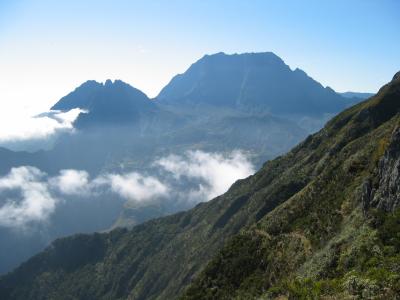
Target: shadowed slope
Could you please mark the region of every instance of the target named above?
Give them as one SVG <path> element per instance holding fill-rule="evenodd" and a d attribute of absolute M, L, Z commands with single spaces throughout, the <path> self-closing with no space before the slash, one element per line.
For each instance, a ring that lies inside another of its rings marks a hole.
<path fill-rule="evenodd" d="M 174 299 L 191 283 L 183 298 L 194 299 L 250 299 L 266 292 L 285 295 L 298 292 L 295 288 L 298 281 L 289 282 L 297 277 L 318 280 L 347 280 L 350 273 L 356 270 L 362 270 L 364 263 L 357 258 L 360 250 L 370 243 L 376 231 L 370 223 L 369 211 L 362 210 L 363 188 L 365 180 L 381 176 L 377 168 L 387 146 L 391 142 L 393 130 L 398 126 L 398 112 L 400 108 L 400 80 L 395 80 L 386 86 L 372 99 L 350 108 L 333 119 L 324 129 L 310 137 L 287 154 L 265 164 L 262 169 L 253 176 L 235 183 L 227 193 L 207 203 L 200 204 L 190 211 L 151 221 L 135 227 L 131 231 L 117 230 L 110 233 L 93 236 L 83 235 L 63 239 L 0 280 L 0 296 L 9 299 L 40 299 L 46 295 L 53 295 L 58 299 L 76 298 L 81 299 Z M 102 251 L 94 260 L 70 255 L 100 242 Z M 376 293 L 393 292 L 394 286 L 388 281 L 382 280 Z M 60 252 L 59 243 L 72 248 L 70 252 Z M 346 289 L 337 289 L 336 293 L 351 293 Z M 349 254 L 353 261 L 346 259 Z M 203 269 L 211 257 L 211 262 Z"/>

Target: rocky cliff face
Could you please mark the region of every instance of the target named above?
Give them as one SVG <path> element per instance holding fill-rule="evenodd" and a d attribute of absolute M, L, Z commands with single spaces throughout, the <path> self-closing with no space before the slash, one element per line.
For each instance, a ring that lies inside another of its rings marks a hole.
<path fill-rule="evenodd" d="M 399 78 L 395 77 L 393 81 L 382 88 L 375 97 L 343 112 L 336 117 L 320 132 L 306 139 L 296 150 L 309 152 L 302 167 L 305 175 L 309 167 L 313 170 L 302 188 L 266 214 L 252 226 L 243 229 L 223 246 L 191 284 L 182 296 L 184 300 L 211 299 L 399 299 L 400 291 L 400 244 L 399 175 L 399 131 L 400 85 Z M 293 160 L 293 167 L 300 164 L 299 157 Z M 293 150 L 289 155 L 297 156 Z"/>
<path fill-rule="evenodd" d="M 367 181 L 364 185 L 363 200 L 364 208 L 374 207 L 388 212 L 392 212 L 396 209 L 400 207 L 400 128 L 396 128 L 391 137 L 384 155 L 379 162 L 376 177 Z M 385 147 L 383 140 L 381 147 Z"/>
<path fill-rule="evenodd" d="M 310 136 L 290 152 L 266 163 L 256 174 L 234 184 L 227 193 L 185 212 L 147 222 L 130 230 L 115 230 L 106 234 L 73 236 L 56 242 L 44 252 L 34 257 L 6 276 L 0 278 L 0 299 L 45 299 L 48 294 L 57 299 L 186 299 L 396 299 L 400 293 L 400 211 L 398 205 L 399 126 L 400 122 L 400 81 L 396 79 L 381 89 L 376 96 L 345 111 L 334 118 L 319 132 Z M 93 258 L 87 255 L 93 249 L 98 249 Z"/>

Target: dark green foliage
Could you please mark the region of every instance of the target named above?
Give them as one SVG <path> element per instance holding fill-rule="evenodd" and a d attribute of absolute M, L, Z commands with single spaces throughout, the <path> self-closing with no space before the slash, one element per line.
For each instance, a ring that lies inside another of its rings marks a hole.
<path fill-rule="evenodd" d="M 228 222 L 231 217 L 237 212 L 238 212 L 241 207 L 246 203 L 249 197 L 248 195 L 244 195 L 234 200 L 227 210 L 220 216 L 214 225 L 214 229 L 221 228 L 225 226 Z"/>
<path fill-rule="evenodd" d="M 193 149 L 211 152 L 229 153 L 234 149 L 242 149 L 258 168 L 266 160 L 286 152 L 310 133 L 318 130 L 332 114 L 337 112 L 349 103 L 329 88 L 325 88 L 299 70 L 292 71 L 282 60 L 272 53 L 253 54 L 233 55 L 218 54 L 205 57 L 191 67 L 184 75 L 178 76 L 166 87 L 157 99 L 150 100 L 144 93 L 119 80 L 102 83 L 88 81 L 58 101 L 51 109 L 66 111 L 79 107 L 87 111 L 79 116 L 74 125 L 79 129 L 71 133 L 58 131 L 47 147 L 48 151 L 36 153 L 14 153 L 0 148 L 0 172 L 8 172 L 11 167 L 31 164 L 52 175 L 63 169 L 87 170 L 93 178 L 104 172 L 114 173 L 136 171 L 150 174 L 155 171 L 150 165 L 156 159 L 171 154 L 180 154 Z M 13 232 L 0 230 L 0 242 L 10 248 L 21 249 L 11 254 L 6 250 L 0 253 L 0 274 L 12 269 L 25 259 L 42 249 L 55 238 L 77 232 L 91 232 L 108 228 L 122 208 L 110 195 L 106 208 L 100 204 L 95 211 L 85 212 L 75 208 L 72 201 L 67 201 L 72 210 L 60 209 L 66 220 L 54 215 L 50 232 L 42 235 L 41 230 L 34 230 L 34 244 L 29 239 L 13 236 Z M 132 226 L 153 218 L 192 208 L 192 202 L 168 200 L 145 207 L 142 203 L 134 207 L 126 205 L 114 226 Z M 280 201 L 285 201 L 293 192 L 302 188 L 306 181 L 292 178 L 280 196 Z M 268 201 L 262 204 L 256 219 L 260 219 L 274 207 L 277 201 Z M 231 214 L 227 213 L 214 228 L 223 227 Z M 233 231 L 239 230 L 246 221 L 235 222 Z M 53 112 L 45 115 L 54 117 Z"/>
<path fill-rule="evenodd" d="M 382 212 L 380 214 L 382 219 L 379 221 L 383 223 L 378 227 L 378 235 L 380 239 L 381 239 L 385 246 L 394 247 L 395 251 L 400 252 L 400 209 L 398 209 L 393 212 L 387 215 Z"/>
<path fill-rule="evenodd" d="M 203 281 L 197 281 L 190 287 L 185 295 L 184 299 L 231 299 L 237 290 L 242 286 L 249 288 L 262 289 L 264 284 L 258 277 L 265 271 L 267 260 L 268 259 L 265 255 L 268 244 L 264 243 L 263 238 L 257 234 L 251 235 L 245 235 L 239 234 L 233 238 L 205 269 L 202 274 L 206 279 Z M 259 284 L 262 286 L 257 286 Z"/>
<path fill-rule="evenodd" d="M 360 206 L 362 195 L 361 187 L 366 178 L 378 176 L 378 162 L 384 154 L 393 131 L 398 125 L 399 120 L 395 117 L 396 111 L 392 107 L 388 111 L 387 102 L 400 108 L 400 93 L 395 83 L 382 89 L 378 96 L 346 111 L 330 122 L 322 132 L 330 139 L 319 139 L 315 136 L 306 140 L 301 146 L 311 146 L 315 149 L 308 159 L 309 164 L 314 164 L 315 171 L 318 175 L 302 189 L 282 204 L 261 218 L 255 226 L 259 234 L 263 232 L 268 245 L 266 249 L 254 249 L 252 243 L 242 244 L 233 238 L 213 259 L 184 294 L 183 299 L 209 299 L 209 292 L 218 293 L 220 299 L 255 299 L 263 295 L 269 299 L 276 297 L 286 297 L 290 299 L 320 299 L 326 297 L 345 298 L 355 296 L 366 298 L 375 297 L 382 299 L 389 299 L 398 293 L 398 281 L 400 277 L 400 269 L 398 261 L 399 212 L 389 213 L 381 212 L 374 218 L 369 217 L 365 218 Z M 229 259 L 224 264 L 220 257 L 232 257 L 238 260 L 253 257 L 252 263 L 246 262 L 254 273 L 243 267 L 232 272 L 233 265 Z M 262 269 L 251 264 L 259 261 L 258 250 L 264 258 Z M 249 287 L 245 283 L 254 278 L 251 274 L 257 274 L 257 279 Z M 244 231 L 242 235 L 252 236 L 251 231 Z M 374 223 L 378 231 L 369 225 Z M 237 242 L 236 247 L 229 244 Z M 383 123 L 392 118 L 391 122 Z"/>
<path fill-rule="evenodd" d="M 48 297 L 58 299 L 191 299 L 297 299 L 398 299 L 400 278 L 399 231 L 399 211 L 374 212 L 373 202 L 367 209 L 363 202 L 371 198 L 371 193 L 365 193 L 365 183 L 369 181 L 374 188 L 379 188 L 382 158 L 393 143 L 394 129 L 398 128 L 400 119 L 396 112 L 400 104 L 400 83 L 396 81 L 383 88 L 377 96 L 345 111 L 336 117 L 321 131 L 311 136 L 287 154 L 265 164 L 256 174 L 234 184 L 227 193 L 209 202 L 201 204 L 186 212 L 150 221 L 126 231 L 113 231 L 95 238 L 88 236 L 67 238 L 64 242 L 70 247 L 67 254 L 58 247 L 52 247 L 0 280 L 0 299 L 42 299 Z M 67 257 L 71 270 L 61 264 L 57 264 L 51 259 L 60 257 L 60 253 Z M 86 256 L 87 250 L 98 248 L 93 259 Z M 84 255 L 75 255 L 82 250 Z"/>

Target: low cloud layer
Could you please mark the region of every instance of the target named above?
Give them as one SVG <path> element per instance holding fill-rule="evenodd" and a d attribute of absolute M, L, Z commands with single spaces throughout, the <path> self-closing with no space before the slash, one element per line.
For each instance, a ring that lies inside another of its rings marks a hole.
<path fill-rule="evenodd" d="M 169 190 L 169 187 L 156 178 L 155 177 L 147 176 L 147 177 L 135 172 L 122 175 L 113 174 L 106 177 L 109 184 L 112 190 L 117 193 L 124 198 L 135 201 L 146 201 L 154 199 L 158 197 L 165 197 Z"/>
<path fill-rule="evenodd" d="M 61 170 L 58 176 L 50 177 L 45 173 L 34 167 L 24 166 L 23 167 L 13 168 L 6 176 L 0 177 L 0 226 L 6 227 L 23 229 L 31 223 L 46 222 L 51 214 L 55 211 L 57 205 L 66 198 L 71 199 L 71 197 L 91 197 L 95 198 L 102 193 L 114 193 L 129 201 L 147 201 L 166 196 L 169 188 L 156 178 L 149 176 L 144 176 L 135 172 L 124 174 L 107 174 L 91 179 L 89 175 L 86 171 L 70 169 L 66 170 Z"/>
<path fill-rule="evenodd" d="M 79 114 L 84 111 L 77 109 L 73 109 L 67 112 L 52 111 L 36 116 L 32 116 L 27 113 L 16 113 L 4 114 L 0 120 L 0 143 L 4 144 L 12 142 L 22 142 L 30 140 L 45 139 L 60 132 L 69 131 L 73 129 L 73 123 Z"/>
<path fill-rule="evenodd" d="M 230 186 L 237 180 L 248 176 L 254 173 L 254 167 L 245 155 L 239 151 L 235 151 L 226 155 L 215 153 L 208 153 L 201 151 L 188 151 L 184 156 L 171 155 L 157 161 L 156 164 L 160 166 L 165 170 L 173 175 L 178 180 L 184 177 L 188 179 L 197 181 L 197 187 L 187 192 L 187 198 L 192 201 L 200 202 L 209 200 L 227 191 Z"/>
<path fill-rule="evenodd" d="M 61 170 L 60 175 L 49 180 L 51 186 L 59 191 L 63 194 L 70 195 L 86 195 L 90 192 L 91 188 L 90 183 L 89 176 L 88 172 L 80 170 L 66 169 L 68 170 Z"/>
<path fill-rule="evenodd" d="M 61 170 L 57 176 L 51 177 L 34 167 L 23 167 L 13 168 L 6 176 L 0 177 L 0 226 L 22 228 L 33 222 L 46 222 L 51 214 L 55 211 L 57 205 L 66 198 L 95 197 L 104 193 L 112 193 L 128 201 L 138 202 L 155 201 L 171 201 L 167 203 L 183 203 L 182 207 L 189 207 L 199 202 L 207 201 L 223 193 L 237 180 L 248 176 L 254 172 L 253 166 L 244 154 L 238 151 L 224 155 L 216 153 L 208 153 L 200 151 L 191 151 L 179 156 L 172 155 L 156 160 L 149 168 L 151 175 L 132 172 L 122 174 L 110 173 L 93 178 L 84 170 Z"/>
<path fill-rule="evenodd" d="M 54 211 L 57 200 L 50 193 L 47 183 L 43 179 L 46 175 L 36 168 L 30 167 L 21 167 L 17 168 L 13 168 L 7 176 L 0 178 L 0 191 L 5 199 L 0 208 L 0 225 L 7 227 L 20 227 L 32 222 L 41 222 L 46 221 L 50 214 Z"/>

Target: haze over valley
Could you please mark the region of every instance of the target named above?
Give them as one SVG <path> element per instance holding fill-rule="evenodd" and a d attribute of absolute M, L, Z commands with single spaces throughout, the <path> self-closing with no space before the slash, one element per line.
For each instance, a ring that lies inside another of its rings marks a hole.
<path fill-rule="evenodd" d="M 28 0 L 14 3 L 0 3 L 0 97 L 2 108 L 0 115 L 0 299 L 397 299 L 400 293 L 399 226 L 400 207 L 398 166 L 400 158 L 399 141 L 400 81 L 398 52 L 400 44 L 394 37 L 400 21 L 394 13 L 400 6 L 389 0 L 380 2 L 342 1 L 335 3 L 284 1 L 229 2 L 193 1 L 148 2 L 119 0 L 114 3 L 65 1 L 55 3 Z"/>
<path fill-rule="evenodd" d="M 2 195 L 6 198 L 0 210 L 3 241 L 11 248 L 21 248 L 20 255 L 6 251 L 1 256 L 3 273 L 46 246 L 57 237 L 82 232 L 102 231 L 121 226 L 132 226 L 150 219 L 190 208 L 200 202 L 207 201 L 225 192 L 237 180 L 251 175 L 265 161 L 283 153 L 320 127 L 336 112 L 358 101 L 353 98 L 348 99 L 323 86 L 298 69 L 293 71 L 274 53 L 254 53 L 229 55 L 218 53 L 205 56 L 196 62 L 184 73 L 173 78 L 155 99 L 150 99 L 139 90 L 120 80 L 100 82 L 89 80 L 55 103 L 49 110 L 35 117 L 40 122 L 53 121 L 53 129 L 18 137 L 9 136 L 7 141 L 25 151 L 3 150 L 1 168 Z M 35 149 L 35 143 L 46 148 Z"/>

